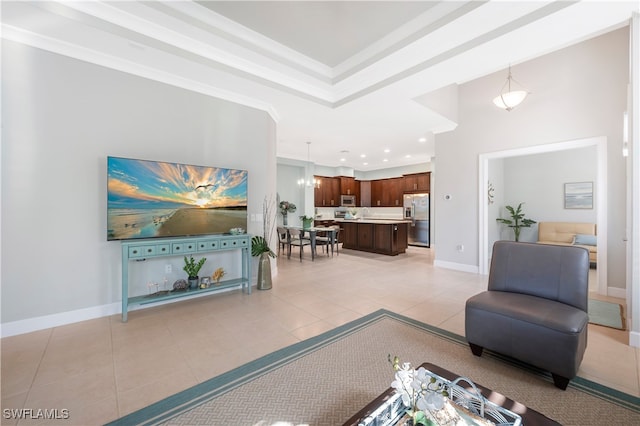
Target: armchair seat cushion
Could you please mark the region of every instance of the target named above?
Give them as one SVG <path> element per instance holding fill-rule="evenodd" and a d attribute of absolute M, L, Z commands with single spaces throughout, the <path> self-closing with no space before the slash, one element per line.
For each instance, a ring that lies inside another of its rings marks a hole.
<path fill-rule="evenodd" d="M 548 328 L 564 334 L 580 333 L 588 323 L 588 313 L 563 303 L 525 294 L 506 292 L 492 291 L 478 294 L 467 300 L 467 310 L 476 311 L 474 315 L 482 315 L 483 312 L 514 319 L 535 326 Z"/>

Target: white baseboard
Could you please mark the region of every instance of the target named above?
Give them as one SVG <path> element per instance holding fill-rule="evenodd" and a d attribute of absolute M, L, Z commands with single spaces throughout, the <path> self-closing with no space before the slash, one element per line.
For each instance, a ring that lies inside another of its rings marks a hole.
<path fill-rule="evenodd" d="M 613 297 L 619 298 L 622 299 L 626 299 L 626 289 L 622 288 L 614 287 L 608 287 L 607 290 L 607 295 Z"/>
<path fill-rule="evenodd" d="M 466 272 L 479 274 L 479 267 L 476 265 L 461 264 L 453 262 L 449 262 L 437 260 L 434 261 L 434 266 L 439 267 L 456 270 Z"/>
<path fill-rule="evenodd" d="M 1 324 L 1 336 L 2 338 L 31 332 L 64 325 L 111 315 L 117 314 L 121 312 L 121 303 L 115 303 L 104 305 L 72 311 L 21 320 Z"/>
<path fill-rule="evenodd" d="M 0 324 L 0 338 L 8 337 L 79 322 L 123 313 L 121 302 L 115 303 L 54 314 Z M 184 297 L 177 299 L 172 299 L 146 305 L 139 305 L 130 307 L 129 312 L 133 311 L 191 299 L 201 297 L 211 296 L 216 293 L 204 293 Z M 236 288 L 228 288 L 230 289 L 220 290 L 221 293 L 238 289 Z"/>
<path fill-rule="evenodd" d="M 640 347 L 640 333 L 638 332 L 630 332 L 629 335 L 629 345 L 632 347 Z"/>

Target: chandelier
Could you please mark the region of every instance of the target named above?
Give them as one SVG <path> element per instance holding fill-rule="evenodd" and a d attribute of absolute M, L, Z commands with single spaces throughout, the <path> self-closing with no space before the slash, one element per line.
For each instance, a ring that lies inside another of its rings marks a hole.
<path fill-rule="evenodd" d="M 306 179 L 302 178 L 297 181 L 298 186 L 303 187 L 312 188 L 310 187 L 316 188 L 320 188 L 320 181 L 311 176 L 309 172 L 305 172 L 310 175 Z M 307 140 L 307 167 L 304 169 L 308 170 L 310 162 L 310 146 L 311 142 Z"/>
<path fill-rule="evenodd" d="M 499 95 L 493 99 L 493 103 L 498 107 L 510 111 L 521 103 L 529 93 L 525 88 L 512 77 L 511 66 L 509 66 L 508 76 L 507 80 L 503 86 Z"/>

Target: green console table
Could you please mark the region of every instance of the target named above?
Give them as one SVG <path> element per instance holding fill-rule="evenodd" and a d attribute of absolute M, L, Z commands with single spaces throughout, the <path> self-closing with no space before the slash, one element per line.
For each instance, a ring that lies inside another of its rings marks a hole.
<path fill-rule="evenodd" d="M 251 236 L 247 234 L 240 235 L 216 235 L 187 238 L 176 238 L 130 241 L 122 242 L 122 321 L 126 323 L 129 306 L 150 304 L 166 300 L 181 298 L 198 294 L 214 292 L 240 286 L 242 290 L 251 293 L 251 258 L 250 254 Z M 163 257 L 178 256 L 182 257 L 186 255 L 212 253 L 229 250 L 238 250 L 242 257 L 242 278 L 223 280 L 217 285 L 212 285 L 208 288 L 182 291 L 161 292 L 151 295 L 129 297 L 129 262 Z"/>

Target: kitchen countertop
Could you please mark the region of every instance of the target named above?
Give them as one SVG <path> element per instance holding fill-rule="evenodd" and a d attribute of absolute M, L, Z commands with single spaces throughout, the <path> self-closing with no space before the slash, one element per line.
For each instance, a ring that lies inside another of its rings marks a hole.
<path fill-rule="evenodd" d="M 358 223 L 386 224 L 408 223 L 412 223 L 410 220 L 400 219 L 388 219 L 366 218 L 348 219 L 336 218 L 332 220 L 337 222 Z"/>

